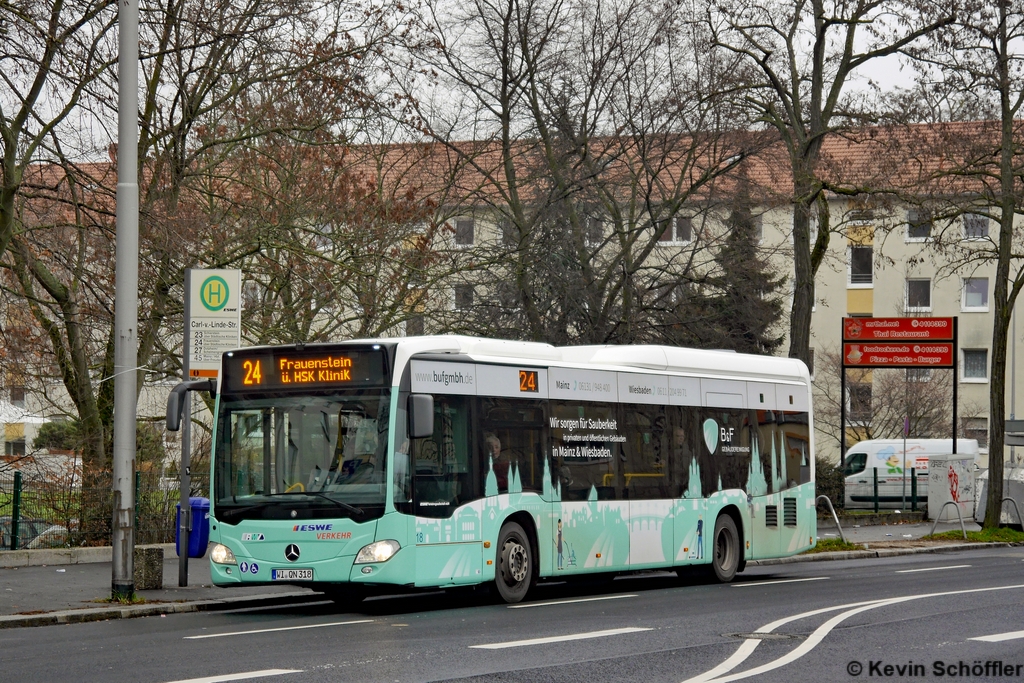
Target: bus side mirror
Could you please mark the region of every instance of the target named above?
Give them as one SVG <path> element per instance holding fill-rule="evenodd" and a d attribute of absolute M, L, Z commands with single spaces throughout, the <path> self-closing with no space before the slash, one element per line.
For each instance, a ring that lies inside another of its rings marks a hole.
<path fill-rule="evenodd" d="M 216 395 L 217 387 L 217 380 L 194 380 L 180 383 L 173 388 L 168 398 L 166 416 L 166 429 L 173 432 L 180 429 L 184 404 L 185 393 L 189 391 L 208 391 L 212 397 Z"/>
<path fill-rule="evenodd" d="M 428 394 L 412 394 L 409 396 L 408 409 L 410 422 L 409 427 L 409 438 L 427 438 L 433 436 L 434 418 L 433 396 Z"/>

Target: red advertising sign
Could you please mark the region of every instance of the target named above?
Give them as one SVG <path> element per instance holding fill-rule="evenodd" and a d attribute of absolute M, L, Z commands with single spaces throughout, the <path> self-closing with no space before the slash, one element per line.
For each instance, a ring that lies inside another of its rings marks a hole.
<path fill-rule="evenodd" d="M 898 342 L 935 341 L 939 340 L 950 341 L 954 339 L 954 318 L 950 317 L 905 317 L 901 318 L 843 318 L 843 340 L 849 342 L 864 342 L 879 341 Z"/>
<path fill-rule="evenodd" d="M 847 367 L 872 367 L 876 368 L 893 367 L 919 367 L 952 368 L 954 359 L 954 346 L 952 342 L 927 343 L 907 342 L 909 343 L 891 342 L 882 343 L 871 342 L 867 343 L 843 343 L 843 364 Z"/>

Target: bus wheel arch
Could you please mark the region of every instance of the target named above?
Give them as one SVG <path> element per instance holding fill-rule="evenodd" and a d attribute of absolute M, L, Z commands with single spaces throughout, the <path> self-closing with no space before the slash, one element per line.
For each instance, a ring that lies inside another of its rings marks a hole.
<path fill-rule="evenodd" d="M 719 582 L 727 583 L 732 581 L 735 575 L 744 565 L 744 548 L 742 520 L 738 509 L 731 505 L 722 509 L 717 516 L 712 537 L 711 562 L 712 573 Z"/>
<path fill-rule="evenodd" d="M 509 603 L 517 603 L 524 599 L 537 580 L 539 567 L 537 534 L 532 518 L 528 513 L 520 512 L 506 518 L 501 525 L 495 550 L 495 584 L 502 599 Z"/>

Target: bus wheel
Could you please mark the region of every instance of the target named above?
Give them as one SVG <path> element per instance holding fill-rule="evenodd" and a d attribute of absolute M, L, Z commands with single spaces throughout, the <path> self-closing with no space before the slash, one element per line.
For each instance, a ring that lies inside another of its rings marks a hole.
<path fill-rule="evenodd" d="M 732 581 L 738 569 L 740 557 L 738 532 L 734 521 L 729 514 L 720 514 L 716 521 L 713 539 L 713 549 L 712 566 L 715 576 L 719 582 L 727 583 Z"/>
<path fill-rule="evenodd" d="M 533 561 L 529 539 L 522 527 L 518 523 L 510 522 L 502 526 L 497 547 L 497 562 L 495 582 L 498 593 L 506 603 L 517 603 L 524 599 L 532 584 L 533 578 Z"/>

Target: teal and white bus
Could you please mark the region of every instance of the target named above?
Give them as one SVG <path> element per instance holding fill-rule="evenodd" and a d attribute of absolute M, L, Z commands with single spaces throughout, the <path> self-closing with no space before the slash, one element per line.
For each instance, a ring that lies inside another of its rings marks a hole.
<path fill-rule="evenodd" d="M 556 580 L 585 574 L 704 566 L 721 581 L 729 582 L 748 560 L 794 555 L 815 545 L 814 452 L 810 378 L 805 364 L 791 359 L 658 346 L 556 346 L 450 335 L 247 348 L 224 354 L 216 404 L 210 523 L 212 579 L 217 586 L 289 583 L 317 589 L 342 602 L 374 590 L 494 584 L 504 601 L 519 602 L 539 579 Z"/>

